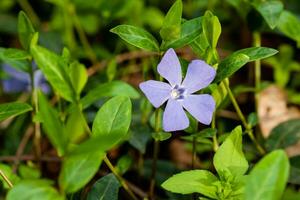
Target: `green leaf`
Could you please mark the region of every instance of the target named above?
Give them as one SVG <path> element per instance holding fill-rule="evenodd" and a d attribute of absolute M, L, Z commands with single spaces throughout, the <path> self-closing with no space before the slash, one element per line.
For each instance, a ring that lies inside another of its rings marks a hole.
<path fill-rule="evenodd" d="M 220 36 L 221 32 L 221 25 L 217 16 L 214 16 L 210 11 L 206 11 L 202 21 L 202 26 L 203 32 L 206 37 L 209 44 L 211 48 L 216 48 L 218 40 Z"/>
<path fill-rule="evenodd" d="M 164 19 L 162 29 L 161 27 L 160 34 L 161 38 L 165 41 L 169 41 L 174 40 L 179 38 L 181 33 L 181 26 L 182 6 L 182 1 L 180 0 L 176 0 L 176 1 L 169 10 L 166 15 Z"/>
<path fill-rule="evenodd" d="M 25 51 L 19 49 L 9 48 L 1 48 L 0 46 L 0 60 L 14 68 L 20 71 L 22 71 L 28 73 L 30 69 L 31 65 L 29 61 L 27 60 L 32 57 Z"/>
<path fill-rule="evenodd" d="M 62 155 L 64 154 L 67 142 L 67 136 L 64 129 L 62 122 L 60 121 L 60 117 L 56 110 L 49 104 L 47 98 L 43 95 L 41 91 L 39 91 L 38 94 L 38 105 L 39 109 L 38 116 L 41 121 L 42 125 L 43 128 L 46 134 L 53 146 L 57 149 L 59 154 Z"/>
<path fill-rule="evenodd" d="M 158 141 L 163 141 L 169 139 L 172 135 L 171 133 L 167 132 L 153 132 L 152 135 L 153 138 Z"/>
<path fill-rule="evenodd" d="M 192 42 L 200 35 L 202 31 L 201 18 L 199 17 L 194 19 L 186 21 L 181 25 L 181 33 L 179 38 L 174 40 L 168 41 L 165 42 L 161 48 L 162 50 L 166 50 L 169 48 L 180 48 L 191 43 Z"/>
<path fill-rule="evenodd" d="M 72 63 L 71 64 L 69 68 L 69 73 L 71 82 L 74 89 L 77 95 L 79 96 L 81 92 L 86 84 L 88 79 L 88 76 L 87 71 L 84 65 L 79 63 L 79 62 L 76 61 Z"/>
<path fill-rule="evenodd" d="M 20 180 L 20 179 L 13 171 L 9 165 L 4 164 L 0 163 L 0 169 L 11 182 L 13 185 L 17 184 Z M 11 188 L 10 187 L 7 183 L 7 182 L 3 180 L 2 176 L 0 176 L 0 183 L 2 183 L 4 188 L 7 189 Z"/>
<path fill-rule="evenodd" d="M 244 199 L 247 200 L 259 199 L 260 200 L 280 200 L 286 185 L 289 173 L 289 162 L 287 156 L 283 150 L 277 150 L 268 154 L 259 161 L 255 166 L 248 177 L 245 188 L 245 195 Z"/>
<path fill-rule="evenodd" d="M 63 162 L 63 164 L 59 177 L 59 184 L 62 189 L 67 193 L 73 193 L 77 191 L 88 183 L 94 176 L 97 172 L 101 164 L 102 160 L 105 155 L 105 153 L 96 149 L 94 149 L 94 151 L 88 153 L 77 155 L 71 155 L 67 156 Z"/>
<path fill-rule="evenodd" d="M 18 17 L 18 29 L 19 39 L 24 49 L 29 50 L 30 43 L 32 39 L 35 32 L 35 31 L 31 22 L 25 13 L 26 12 L 20 11 Z"/>
<path fill-rule="evenodd" d="M 239 50 L 227 57 L 219 64 L 216 77 L 214 81 L 215 83 L 221 81 L 226 78 L 229 77 L 237 71 L 243 66 L 247 63 L 250 62 L 257 60 L 266 58 L 271 56 L 277 53 L 278 51 L 274 49 L 265 47 L 250 47 L 252 48 L 247 48 Z"/>
<path fill-rule="evenodd" d="M 244 54 L 248 56 L 249 57 L 249 61 L 247 62 L 251 62 L 257 60 L 263 59 L 274 55 L 278 53 L 279 52 L 275 49 L 266 47 L 249 47 L 251 48 L 247 48 L 239 50 L 233 53 L 232 55 L 235 54 Z"/>
<path fill-rule="evenodd" d="M 300 44 L 300 34 L 299 36 L 300 28 L 300 21 L 297 16 L 292 13 L 288 11 L 284 10 L 281 15 L 280 17 L 277 25 L 278 29 L 288 37 L 292 39 L 297 42 L 297 45 L 299 48 Z"/>
<path fill-rule="evenodd" d="M 85 132 L 85 128 L 84 121 L 82 113 L 79 109 L 78 106 L 75 105 L 71 107 L 70 113 L 66 121 L 65 129 L 65 133 L 66 133 L 68 139 L 66 139 L 72 143 L 76 143 L 82 140 L 86 136 Z"/>
<path fill-rule="evenodd" d="M 217 83 L 229 77 L 237 71 L 248 62 L 249 62 L 249 58 L 247 55 L 243 54 L 233 54 L 227 57 L 222 61 L 221 62 L 218 67 L 216 76 L 213 82 L 216 83 Z"/>
<path fill-rule="evenodd" d="M 8 118 L 20 115 L 27 112 L 32 110 L 32 107 L 29 105 L 25 103 L 15 102 L 10 102 L 12 103 L 8 103 L 0 104 L 0 121 L 2 121 Z"/>
<path fill-rule="evenodd" d="M 239 126 L 234 129 L 219 148 L 215 154 L 213 160 L 214 165 L 219 175 L 221 175 L 227 172 L 234 176 L 240 176 L 245 174 L 248 169 L 248 163 L 246 159 L 242 150 L 242 131 L 241 126 Z"/>
<path fill-rule="evenodd" d="M 119 182 L 113 174 L 109 174 L 99 179 L 92 187 L 90 192 L 88 193 L 87 200 L 118 200 L 118 194 L 120 186 L 121 186 Z"/>
<path fill-rule="evenodd" d="M 274 0 L 264 1 L 259 1 L 261 0 L 253 2 L 253 5 L 257 11 L 261 14 L 266 21 L 270 28 L 273 29 L 275 28 L 279 20 L 281 14 L 283 10 L 283 5 L 281 1 Z"/>
<path fill-rule="evenodd" d="M 18 168 L 18 172 L 20 175 L 22 179 L 39 179 L 41 177 L 41 173 L 40 171 L 37 167 L 23 164 L 21 164 Z"/>
<path fill-rule="evenodd" d="M 106 102 L 99 110 L 97 114 L 93 123 L 92 132 L 94 137 L 105 135 L 111 136 L 107 142 L 112 146 L 122 140 L 127 133 L 131 122 L 131 112 L 132 106 L 129 97 L 121 96 L 116 96 Z"/>
<path fill-rule="evenodd" d="M 95 88 L 89 91 L 88 92 L 86 96 L 85 96 L 80 100 L 83 107 L 83 108 L 87 108 L 88 106 L 104 97 L 111 97 L 120 95 L 127 96 L 133 99 L 139 98 L 140 96 L 139 94 L 133 87 L 126 83 L 121 81 L 113 81 L 108 83 L 100 84 Z"/>
<path fill-rule="evenodd" d="M 124 40 L 130 44 L 135 46 L 139 48 L 151 51 L 158 52 L 159 50 L 158 42 L 157 41 L 153 36 L 152 34 L 141 28 L 130 25 L 118 25 L 118 26 L 110 30 L 111 32 L 116 34 Z"/>
<path fill-rule="evenodd" d="M 200 57 L 204 57 L 205 54 L 207 49 L 209 46 L 209 44 L 206 37 L 203 32 L 201 33 L 200 33 L 198 37 L 191 43 L 189 44 L 193 50 L 197 55 L 198 56 Z"/>
<path fill-rule="evenodd" d="M 65 63 L 61 57 L 54 53 L 44 48 L 34 44 L 32 44 L 31 47 L 31 53 L 35 61 L 51 85 L 60 96 L 67 100 L 71 102 L 75 101 L 76 97 L 75 92 L 72 86 L 72 84 L 67 72 L 66 73 L 67 67 Z"/>
<path fill-rule="evenodd" d="M 288 121 L 281 123 L 274 128 L 275 129 L 272 129 L 271 133 L 266 142 L 266 148 L 270 151 L 277 149 L 284 148 L 285 148 L 292 145 L 297 143 L 300 139 L 300 120 L 298 119 L 293 119 Z"/>
<path fill-rule="evenodd" d="M 214 187 L 214 182 L 217 182 L 218 180 L 211 172 L 204 170 L 190 170 L 192 171 L 187 171 L 179 173 L 174 175 L 163 183 L 162 187 L 167 190 L 176 193 L 185 194 L 189 194 L 197 192 L 211 198 L 216 199 L 217 199 L 216 192 L 217 194 L 217 189 L 215 185 Z"/>
<path fill-rule="evenodd" d="M 65 198 L 58 193 L 59 192 L 52 187 L 51 186 L 51 182 L 46 180 L 40 180 L 36 179 L 38 180 L 24 180 L 20 182 L 16 185 L 9 191 L 7 196 L 6 199 L 9 200 L 14 200 L 18 199 L 27 200 L 41 200 L 39 199 L 48 200 L 64 200 Z"/>

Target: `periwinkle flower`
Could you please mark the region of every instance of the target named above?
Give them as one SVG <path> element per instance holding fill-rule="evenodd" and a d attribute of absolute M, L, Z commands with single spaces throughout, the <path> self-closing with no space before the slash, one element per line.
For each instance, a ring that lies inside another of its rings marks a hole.
<path fill-rule="evenodd" d="M 19 92 L 30 91 L 32 90 L 31 86 L 31 82 L 30 75 L 27 73 L 20 71 L 19 71 L 12 67 L 6 64 L 5 63 L 2 67 L 3 71 L 8 75 L 7 79 L 2 80 L 2 84 L 4 92 L 9 93 L 14 93 Z M 33 77 L 34 87 L 36 88 L 40 88 L 43 92 L 47 94 L 50 93 L 50 88 L 48 84 L 47 85 L 46 80 L 45 78 L 40 70 L 35 70 L 33 73 Z"/>
<path fill-rule="evenodd" d="M 167 101 L 167 105 L 163 114 L 163 130 L 169 132 L 171 131 L 182 130 L 189 126 L 189 120 L 184 110 L 184 109 L 200 122 L 207 125 L 211 123 L 212 118 L 215 107 L 215 102 L 212 96 L 207 94 L 192 94 L 208 86 L 213 80 L 216 74 L 216 70 L 201 60 L 193 60 L 188 66 L 186 75 L 183 81 L 182 80 L 181 68 L 180 63 L 174 50 L 170 48 L 163 57 L 157 68 L 158 73 L 169 82 L 169 84 L 164 82 L 149 80 L 141 83 L 139 86 L 152 105 L 157 108 Z"/>

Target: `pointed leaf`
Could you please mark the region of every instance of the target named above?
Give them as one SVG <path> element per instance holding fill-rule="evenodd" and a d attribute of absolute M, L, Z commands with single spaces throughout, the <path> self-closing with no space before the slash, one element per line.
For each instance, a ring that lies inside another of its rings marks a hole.
<path fill-rule="evenodd" d="M 32 110 L 32 107 L 29 105 L 25 103 L 16 102 L 12 102 L 10 103 L 0 104 L 0 121 L 7 119 L 7 118 L 17 116 Z"/>
<path fill-rule="evenodd" d="M 31 22 L 27 16 L 23 11 L 20 11 L 18 17 L 18 29 L 19 39 L 24 49 L 29 50 L 30 43 L 33 36 L 35 32 L 35 31 Z"/>

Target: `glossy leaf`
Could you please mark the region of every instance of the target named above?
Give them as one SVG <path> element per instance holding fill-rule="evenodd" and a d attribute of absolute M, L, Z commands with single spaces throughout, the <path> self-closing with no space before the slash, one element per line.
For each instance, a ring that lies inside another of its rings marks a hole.
<path fill-rule="evenodd" d="M 20 11 L 18 17 L 18 29 L 19 39 L 24 49 L 29 50 L 29 48 L 31 40 L 32 39 L 35 32 L 35 31 L 31 22 L 27 16 L 23 11 Z"/>
<path fill-rule="evenodd" d="M 286 185 L 289 173 L 289 162 L 287 156 L 283 150 L 277 150 L 268 154 L 259 161 L 255 166 L 248 177 L 246 182 L 244 199 L 247 200 L 259 199 L 262 200 L 280 200 Z"/>
<path fill-rule="evenodd" d="M 281 148 L 285 148 L 292 145 L 297 143 L 300 139 L 300 120 L 298 119 L 293 119 L 282 123 L 278 125 L 272 130 L 270 135 L 267 139 L 266 144 L 266 148 L 270 151 Z"/>
<path fill-rule="evenodd" d="M 6 63 L 12 67 L 13 67 L 18 70 L 21 71 L 28 73 L 30 69 L 31 65 L 29 61 L 27 59 L 32 57 L 27 53 L 28 52 L 19 49 L 11 48 L 1 48 L 0 46 L 0 60 L 5 63 Z"/>
<path fill-rule="evenodd" d="M 283 11 L 279 19 L 278 26 L 277 24 L 278 29 L 288 37 L 292 39 L 297 42 L 297 45 L 299 48 L 300 44 L 300 34 L 299 36 L 300 28 L 300 21 L 297 16 L 290 12 L 286 10 L 284 11 Z"/>
<path fill-rule="evenodd" d="M 176 1 L 169 10 L 166 15 L 164 19 L 162 29 L 161 27 L 160 34 L 161 38 L 165 41 L 171 41 L 180 38 L 181 32 L 181 26 L 182 6 L 182 1 L 180 0 L 176 0 Z"/>
<path fill-rule="evenodd" d="M 35 61 L 51 85 L 60 96 L 69 101 L 75 101 L 76 97 L 74 89 L 73 89 L 71 81 L 66 71 L 67 67 L 65 63 L 62 58 L 53 52 L 49 51 L 49 50 L 34 44 L 32 45 L 31 46 L 31 53 Z"/>
<path fill-rule="evenodd" d="M 153 138 L 158 141 L 163 141 L 169 139 L 172 135 L 171 133 L 167 132 L 153 132 L 152 135 Z"/>
<path fill-rule="evenodd" d="M 131 112 L 132 106 L 129 97 L 121 96 L 116 96 L 106 102 L 99 110 L 97 114 L 93 123 L 92 132 L 94 137 L 105 135 L 110 136 L 110 139 L 105 142 L 109 143 L 112 146 L 122 140 L 127 133 L 131 122 Z"/>
<path fill-rule="evenodd" d="M 250 62 L 261 59 L 269 57 L 277 53 L 278 51 L 274 49 L 265 47 L 252 47 L 250 48 L 242 49 L 235 52 L 229 56 L 224 59 L 219 65 L 217 70 L 217 74 L 215 79 L 214 82 L 218 82 L 221 81 L 226 78 L 229 77 L 237 71 L 243 66 L 247 63 Z"/>
<path fill-rule="evenodd" d="M 201 17 L 186 21 L 181 25 L 181 33 L 179 38 L 174 40 L 168 41 L 164 43 L 161 49 L 166 50 L 169 48 L 180 48 L 191 43 L 192 42 L 199 36 L 202 31 L 201 18 L 199 18 Z"/>
<path fill-rule="evenodd" d="M 130 44 L 142 49 L 146 49 L 145 50 L 158 52 L 159 50 L 158 42 L 157 41 L 152 35 L 152 34 L 141 28 L 130 25 L 118 25 L 118 26 L 110 30 L 111 32 L 116 34 L 124 40 Z"/>
<path fill-rule="evenodd" d="M 41 120 L 42 126 L 47 136 L 52 144 L 58 151 L 60 155 L 63 155 L 65 151 L 67 140 L 67 136 L 64 129 L 62 122 L 60 121 L 60 117 L 58 113 L 48 102 L 47 98 L 43 95 L 41 91 L 39 91 L 38 94 L 38 105 L 39 109 L 38 116 L 39 120 Z"/>
<path fill-rule="evenodd" d="M 9 200 L 14 200 L 18 199 L 27 200 L 41 200 L 39 199 L 48 200 L 64 200 L 65 198 L 58 193 L 59 192 L 52 187 L 51 186 L 51 182 L 46 180 L 36 179 L 38 180 L 24 180 L 20 182 L 16 185 L 9 191 L 7 196 L 6 199 Z"/>
<path fill-rule="evenodd" d="M 87 71 L 84 65 L 79 63 L 80 62 L 72 62 L 69 68 L 70 78 L 72 85 L 77 95 L 79 96 L 85 85 L 87 83 L 88 77 Z"/>
<path fill-rule="evenodd" d="M 226 174 L 228 171 L 231 175 L 236 176 L 240 176 L 245 174 L 248 169 L 248 163 L 246 159 L 242 150 L 242 131 L 241 126 L 239 126 L 234 129 L 218 149 L 214 156 L 213 161 L 215 167 L 219 175 Z"/>
<path fill-rule="evenodd" d="M 8 118 L 20 115 L 24 113 L 28 112 L 32 110 L 32 107 L 26 103 L 16 102 L 10 102 L 12 103 L 8 103 L 0 104 L 0 121 L 2 121 Z"/>
<path fill-rule="evenodd" d="M 105 153 L 97 149 L 93 149 L 95 150 L 88 153 L 77 155 L 73 155 L 67 156 L 63 162 L 63 164 L 59 177 L 59 184 L 62 189 L 67 193 L 73 193 L 77 191 L 88 183 L 93 177 L 97 172 L 101 164 L 102 160 L 105 155 Z"/>
<path fill-rule="evenodd" d="M 88 106 L 104 97 L 111 97 L 120 95 L 127 96 L 133 99 L 139 98 L 139 94 L 133 87 L 126 83 L 121 81 L 112 81 L 112 82 L 101 84 L 89 91 L 88 91 L 87 95 L 82 98 L 81 101 L 83 108 L 87 108 Z"/>
<path fill-rule="evenodd" d="M 206 11 L 202 21 L 202 26 L 203 32 L 206 37 L 209 44 L 211 48 L 216 48 L 218 40 L 220 36 L 221 32 L 221 25 L 218 19 L 218 17 L 213 15 L 210 11 Z"/>
<path fill-rule="evenodd" d="M 273 29 L 275 28 L 279 20 L 281 14 L 283 10 L 283 5 L 281 1 L 277 0 L 272 0 L 270 1 L 255 1 L 253 4 L 255 8 L 263 17 L 266 21 L 270 28 Z"/>
<path fill-rule="evenodd" d="M 217 194 L 217 187 L 213 184 L 219 180 L 210 172 L 205 170 L 190 170 L 192 171 L 187 171 L 176 174 L 171 177 L 162 184 L 162 187 L 167 190 L 176 193 L 185 194 L 189 194 L 197 192 L 211 198 L 216 199 L 217 199 L 216 192 Z"/>
<path fill-rule="evenodd" d="M 118 200 L 118 194 L 120 186 L 121 186 L 119 182 L 116 177 L 112 174 L 109 174 L 101 178 L 96 182 L 95 182 L 87 196 L 87 200 Z"/>

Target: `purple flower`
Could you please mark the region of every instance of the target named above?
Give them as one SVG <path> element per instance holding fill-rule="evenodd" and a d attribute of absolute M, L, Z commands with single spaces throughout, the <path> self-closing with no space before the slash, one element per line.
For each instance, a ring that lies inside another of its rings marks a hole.
<path fill-rule="evenodd" d="M 168 101 L 163 116 L 163 130 L 169 132 L 171 131 L 182 130 L 189 126 L 189 120 L 184 110 L 186 110 L 195 118 L 200 122 L 207 125 L 211 123 L 213 113 L 215 109 L 215 102 L 212 96 L 207 94 L 202 94 L 198 95 L 193 93 L 208 86 L 212 81 L 216 74 L 216 70 L 201 60 L 194 60 L 189 64 L 186 75 L 184 80 L 182 82 L 181 66 L 174 49 L 169 49 L 165 54 L 157 68 L 159 74 L 169 82 L 169 83 L 151 80 L 143 82 L 139 85 L 141 89 L 153 106 L 157 108 L 161 106 L 164 102 Z"/>
<path fill-rule="evenodd" d="M 7 79 L 2 80 L 2 84 L 4 92 L 9 93 L 13 93 L 27 91 L 31 91 L 31 82 L 29 74 L 21 71 L 19 71 L 12 67 L 6 64 L 5 63 L 2 67 L 3 71 L 8 75 Z M 34 87 L 36 88 L 40 88 L 44 93 L 49 94 L 50 92 L 50 88 L 48 84 L 46 82 L 45 78 L 40 70 L 35 70 L 34 73 Z"/>

